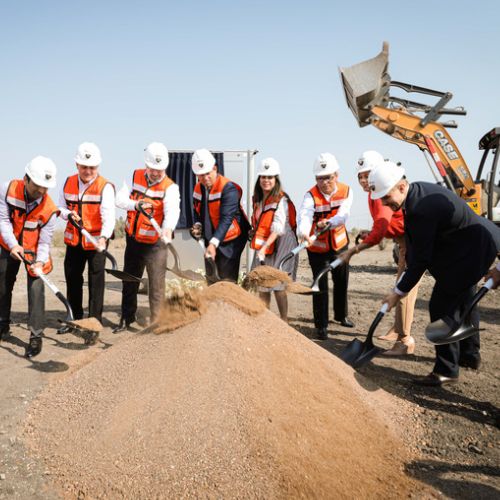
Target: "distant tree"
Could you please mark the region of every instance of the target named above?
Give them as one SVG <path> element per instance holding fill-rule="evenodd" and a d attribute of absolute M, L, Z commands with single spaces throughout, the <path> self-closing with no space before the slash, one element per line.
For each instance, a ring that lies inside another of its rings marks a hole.
<path fill-rule="evenodd" d="M 114 233 L 116 239 L 120 239 L 125 237 L 125 221 L 123 217 L 119 217 L 116 222 L 115 226 Z"/>

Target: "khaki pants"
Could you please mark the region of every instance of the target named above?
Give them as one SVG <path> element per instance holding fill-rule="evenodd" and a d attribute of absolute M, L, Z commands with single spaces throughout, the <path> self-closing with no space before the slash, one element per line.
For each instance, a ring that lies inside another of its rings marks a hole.
<path fill-rule="evenodd" d="M 413 320 L 416 300 L 420 281 L 407 295 L 400 300 L 396 307 L 395 322 L 390 332 L 394 331 L 398 336 L 398 340 L 406 343 L 411 336 L 411 328 Z M 406 266 L 406 246 L 404 237 L 398 237 L 394 239 L 399 246 L 399 258 L 397 276 L 398 281 L 401 275 L 404 271 Z"/>

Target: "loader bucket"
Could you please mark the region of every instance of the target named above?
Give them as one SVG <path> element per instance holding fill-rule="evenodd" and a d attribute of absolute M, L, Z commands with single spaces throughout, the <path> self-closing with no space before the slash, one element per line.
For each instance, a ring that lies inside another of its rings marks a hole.
<path fill-rule="evenodd" d="M 382 50 L 377 56 L 373 58 L 346 68 L 339 68 L 340 75 L 347 103 L 357 120 L 360 127 L 368 125 L 371 114 L 371 106 L 382 104 L 388 93 L 390 85 L 390 77 L 388 73 L 388 57 L 389 45 L 384 41 Z"/>

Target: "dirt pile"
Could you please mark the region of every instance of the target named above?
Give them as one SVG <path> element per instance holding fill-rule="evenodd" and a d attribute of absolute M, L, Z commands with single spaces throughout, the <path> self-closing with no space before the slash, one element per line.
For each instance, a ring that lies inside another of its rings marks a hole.
<path fill-rule="evenodd" d="M 242 284 L 245 289 L 251 291 L 257 291 L 259 287 L 268 288 L 273 288 L 279 285 L 285 285 L 286 292 L 297 294 L 309 294 L 312 292 L 311 288 L 297 282 L 292 281 L 291 277 L 285 272 L 270 266 L 258 266 L 247 274 Z"/>
<path fill-rule="evenodd" d="M 290 497 L 343 498 L 401 498 L 413 493 L 424 494 L 423 486 L 403 474 L 405 456 L 401 444 L 382 422 L 390 405 L 384 394 L 370 393 L 359 386 L 350 368 L 296 332 L 268 311 L 254 317 L 241 311 L 254 301 L 254 297 L 229 283 L 207 288 L 208 306 L 196 321 L 166 336 L 138 335 L 116 345 L 80 369 L 49 387 L 31 408 L 25 435 L 33 452 L 41 458 L 67 498 L 286 498 Z M 237 303 L 239 310 L 226 302 Z"/>

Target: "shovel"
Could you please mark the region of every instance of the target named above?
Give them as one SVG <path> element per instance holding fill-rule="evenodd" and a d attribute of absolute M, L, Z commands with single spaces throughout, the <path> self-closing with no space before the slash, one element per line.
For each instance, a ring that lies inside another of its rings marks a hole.
<path fill-rule="evenodd" d="M 286 255 L 280 260 L 278 267 L 279 270 L 283 270 L 282 268 L 286 262 L 294 257 L 302 250 L 308 247 L 311 244 L 306 240 L 293 249 Z M 312 244 L 320 235 L 321 235 L 330 229 L 330 225 L 328 223 L 324 228 L 314 234 L 310 238 Z"/>
<path fill-rule="evenodd" d="M 168 251 L 170 251 L 174 259 L 174 264 L 172 268 L 167 267 L 168 270 L 180 277 L 192 281 L 205 281 L 204 275 L 191 270 L 182 270 L 180 266 L 180 259 L 178 254 L 172 244 L 170 239 L 163 235 L 162 229 L 151 213 L 144 209 L 142 202 L 138 202 L 138 211 L 146 217 L 147 217 L 153 227 L 159 236 L 161 240 L 166 246 Z"/>
<path fill-rule="evenodd" d="M 457 342 L 473 335 L 480 330 L 472 324 L 469 316 L 472 310 L 484 296 L 493 286 L 493 280 L 490 278 L 480 289 L 474 296 L 469 304 L 465 307 L 465 311 L 461 314 L 459 308 L 454 312 L 452 316 L 446 316 L 429 324 L 426 328 L 425 335 L 428 341 L 436 345 L 442 345 Z"/>
<path fill-rule="evenodd" d="M 119 271 L 118 268 L 116 259 L 111 255 L 107 249 L 103 249 L 99 246 L 97 241 L 83 226 L 83 225 L 76 221 L 71 215 L 68 215 L 68 219 L 73 226 L 95 247 L 97 251 L 103 253 L 110 260 L 112 267 L 111 269 L 107 268 L 105 271 L 115 277 L 122 281 L 131 282 L 142 282 L 141 278 L 139 278 L 123 271 Z"/>
<path fill-rule="evenodd" d="M 320 293 L 319 284 L 320 279 L 327 273 L 332 270 L 333 270 L 339 266 L 343 263 L 342 259 L 338 258 L 337 258 L 321 271 L 315 279 L 312 285 L 311 286 L 311 291 L 314 293 Z"/>
<path fill-rule="evenodd" d="M 367 363 L 384 350 L 381 348 L 374 345 L 373 340 L 373 335 L 378 325 L 387 311 L 388 304 L 384 303 L 370 326 L 365 342 L 355 339 L 349 343 L 347 347 L 340 353 L 339 357 L 346 363 L 354 368 L 358 368 Z"/>
<path fill-rule="evenodd" d="M 206 267 L 206 281 L 213 284 L 222 280 L 218 272 L 217 266 L 214 259 L 210 256 L 205 256 L 206 248 L 202 239 L 197 240 L 199 244 L 203 250 L 204 254 L 204 259 Z"/>

